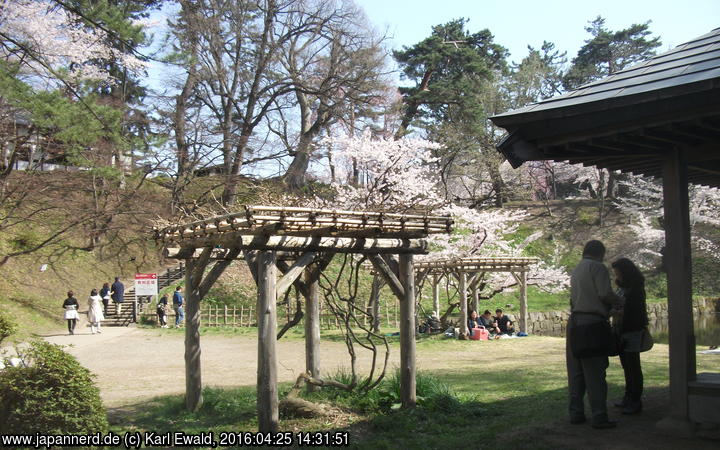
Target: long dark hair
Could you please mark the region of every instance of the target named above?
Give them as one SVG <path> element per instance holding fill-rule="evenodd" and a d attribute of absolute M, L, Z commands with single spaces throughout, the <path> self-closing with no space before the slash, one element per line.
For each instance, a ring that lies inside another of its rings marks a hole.
<path fill-rule="evenodd" d="M 645 284 L 645 279 L 639 268 L 630 260 L 626 258 L 620 258 L 613 262 L 611 266 L 619 272 L 621 276 L 621 280 L 618 280 L 618 286 L 635 290 L 642 293 L 645 298 L 645 292 L 644 288 Z"/>

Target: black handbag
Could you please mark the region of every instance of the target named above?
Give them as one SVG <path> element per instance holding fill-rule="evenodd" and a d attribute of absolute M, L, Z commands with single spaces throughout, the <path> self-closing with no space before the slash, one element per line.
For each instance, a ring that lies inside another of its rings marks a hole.
<path fill-rule="evenodd" d="M 610 323 L 606 320 L 599 321 L 583 325 L 577 325 L 573 314 L 571 318 L 573 326 L 569 328 L 568 337 L 571 351 L 573 356 L 580 359 L 585 358 L 603 356 L 615 356 L 619 354 L 619 344 L 617 334 L 613 332 Z"/>

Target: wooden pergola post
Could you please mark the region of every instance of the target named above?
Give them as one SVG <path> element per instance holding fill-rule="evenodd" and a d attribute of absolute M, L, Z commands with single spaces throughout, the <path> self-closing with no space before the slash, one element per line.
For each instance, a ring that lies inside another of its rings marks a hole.
<path fill-rule="evenodd" d="M 305 269 L 305 282 L 307 286 L 308 292 L 306 299 L 305 334 L 306 370 L 313 378 L 320 379 L 320 318 L 319 295 L 319 284 L 317 277 L 313 277 L 310 269 Z M 307 383 L 307 389 L 309 393 L 319 388 L 311 383 Z"/>
<path fill-rule="evenodd" d="M 415 358 L 416 354 L 415 335 L 416 330 L 415 321 L 415 276 L 412 254 L 400 254 L 399 259 L 399 277 L 404 289 L 404 295 L 400 300 L 400 339 L 401 347 L 400 351 L 401 369 L 401 401 L 403 407 L 410 408 L 416 406 L 416 369 Z"/>
<path fill-rule="evenodd" d="M 666 239 L 665 256 L 667 275 L 669 325 L 669 369 L 671 406 L 669 410 L 671 418 L 687 421 L 689 417 L 688 392 L 688 383 L 696 378 L 696 356 L 692 304 L 692 273 L 689 210 L 687 163 L 682 152 L 674 150 L 668 152 L 662 162 L 664 206 L 664 222 Z"/>
<path fill-rule="evenodd" d="M 433 304 L 434 317 L 440 318 L 440 312 L 439 289 L 439 277 L 433 274 L 432 277 Z"/>
<path fill-rule="evenodd" d="M 479 278 L 479 274 L 475 274 L 473 282 L 471 285 L 472 300 L 472 304 L 471 309 L 475 311 L 480 314 L 478 310 L 479 308 L 479 293 L 478 286 Z"/>
<path fill-rule="evenodd" d="M 194 276 L 197 268 L 194 259 L 186 259 L 185 286 L 185 349 L 185 367 L 186 389 L 185 402 L 187 410 L 195 412 L 199 410 L 203 403 L 202 392 L 201 361 L 200 330 L 200 299 L 197 295 L 197 285 L 199 280 Z"/>
<path fill-rule="evenodd" d="M 519 286 L 520 284 L 519 295 L 520 305 L 519 330 L 527 333 L 528 331 L 529 320 L 527 300 L 527 270 L 522 270 L 519 275 Z"/>
<path fill-rule="evenodd" d="M 468 307 L 467 296 L 467 273 L 464 271 L 459 271 L 459 298 L 461 315 L 460 332 L 460 339 L 467 339 L 469 335 L 468 322 L 468 312 L 467 305 Z"/>
<path fill-rule="evenodd" d="M 258 290 L 257 316 L 258 330 L 258 361 L 257 384 L 257 405 L 259 432 L 274 432 L 278 430 L 279 422 L 278 396 L 277 385 L 277 364 L 276 341 L 277 324 L 276 303 L 276 251 L 261 251 L 257 256 Z"/>

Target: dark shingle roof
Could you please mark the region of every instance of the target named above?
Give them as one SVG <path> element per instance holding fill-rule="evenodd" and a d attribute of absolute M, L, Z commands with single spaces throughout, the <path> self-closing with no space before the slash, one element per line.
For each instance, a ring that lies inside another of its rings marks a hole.
<path fill-rule="evenodd" d="M 650 93 L 667 88 L 720 78 L 720 27 L 706 34 L 638 64 L 597 81 L 589 83 L 563 95 L 495 116 L 499 125 L 504 117 L 550 110 L 637 94 Z"/>
<path fill-rule="evenodd" d="M 515 168 L 526 161 L 539 160 L 566 161 L 656 177 L 662 175 L 661 160 L 668 151 L 682 150 L 687 160 L 688 178 L 691 183 L 720 187 L 720 28 L 634 66 L 560 96 L 492 117 L 491 121 L 510 132 L 496 147 Z"/>

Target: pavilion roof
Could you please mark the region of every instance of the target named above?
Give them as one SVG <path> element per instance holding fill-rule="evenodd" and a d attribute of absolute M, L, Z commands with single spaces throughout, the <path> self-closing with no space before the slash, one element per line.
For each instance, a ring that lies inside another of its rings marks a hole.
<path fill-rule="evenodd" d="M 526 161 L 537 160 L 567 161 L 650 176 L 660 176 L 660 157 L 668 150 L 681 149 L 688 161 L 689 180 L 694 183 L 718 187 L 720 182 L 720 27 L 653 58 L 562 95 L 492 117 L 492 121 L 509 133 L 497 147 L 515 168 Z"/>
<path fill-rule="evenodd" d="M 291 207 L 265 206 L 245 206 L 240 212 L 212 217 L 187 223 L 173 225 L 154 230 L 156 241 L 167 247 L 196 248 L 207 247 L 228 248 L 252 241 L 256 246 L 261 239 L 272 237 L 279 243 L 287 241 L 293 237 L 306 238 L 308 243 L 322 243 L 328 245 L 335 240 L 340 243 L 342 239 L 391 239 L 404 240 L 422 238 L 438 233 L 447 233 L 452 230 L 453 220 L 448 216 L 437 216 L 418 214 L 404 214 Z M 362 247 L 366 243 L 356 242 Z"/>

